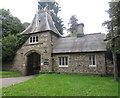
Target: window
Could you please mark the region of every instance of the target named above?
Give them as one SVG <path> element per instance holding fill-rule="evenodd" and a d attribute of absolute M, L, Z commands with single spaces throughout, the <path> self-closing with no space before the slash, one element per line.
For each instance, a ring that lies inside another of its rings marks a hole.
<path fill-rule="evenodd" d="M 59 67 L 68 67 L 68 57 L 66 56 L 62 57 L 57 58 L 59 59 Z"/>
<path fill-rule="evenodd" d="M 36 36 L 36 42 L 38 42 L 38 36 Z"/>
<path fill-rule="evenodd" d="M 32 37 L 30 37 L 30 43 L 32 43 Z"/>
<path fill-rule="evenodd" d="M 95 67 L 96 65 L 96 56 L 95 55 L 91 55 L 89 56 L 90 64 L 89 66 L 91 67 Z"/>
<path fill-rule="evenodd" d="M 29 42 L 32 43 L 38 43 L 38 36 L 33 36 L 29 38 Z"/>

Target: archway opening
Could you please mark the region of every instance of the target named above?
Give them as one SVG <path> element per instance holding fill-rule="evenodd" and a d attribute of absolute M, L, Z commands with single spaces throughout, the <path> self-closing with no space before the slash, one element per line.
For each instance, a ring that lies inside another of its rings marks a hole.
<path fill-rule="evenodd" d="M 41 69 L 41 64 L 40 66 L 41 62 L 41 55 L 35 52 L 32 53 L 27 56 L 27 75 L 31 75 L 38 74 Z"/>

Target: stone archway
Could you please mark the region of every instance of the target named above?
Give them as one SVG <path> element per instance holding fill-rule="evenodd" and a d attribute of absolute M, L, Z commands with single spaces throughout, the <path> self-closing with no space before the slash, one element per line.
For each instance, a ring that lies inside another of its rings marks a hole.
<path fill-rule="evenodd" d="M 25 74 L 30 75 L 38 74 L 41 69 L 41 64 L 40 66 L 41 62 L 41 55 L 36 52 L 33 52 L 28 55 L 27 56 L 27 62 L 26 71 L 27 73 Z"/>

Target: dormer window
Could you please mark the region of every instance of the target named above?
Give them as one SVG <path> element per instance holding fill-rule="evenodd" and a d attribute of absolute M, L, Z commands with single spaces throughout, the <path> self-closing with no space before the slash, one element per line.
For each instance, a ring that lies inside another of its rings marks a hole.
<path fill-rule="evenodd" d="M 30 44 L 34 43 L 38 43 L 38 36 L 32 36 L 29 38 L 29 42 Z"/>

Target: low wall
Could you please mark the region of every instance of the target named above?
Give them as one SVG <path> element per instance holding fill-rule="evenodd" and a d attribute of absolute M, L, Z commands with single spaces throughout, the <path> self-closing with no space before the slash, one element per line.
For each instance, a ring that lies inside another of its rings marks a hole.
<path fill-rule="evenodd" d="M 12 63 L 8 63 L 10 64 L 2 64 L 2 71 L 12 71 L 13 66 Z"/>

